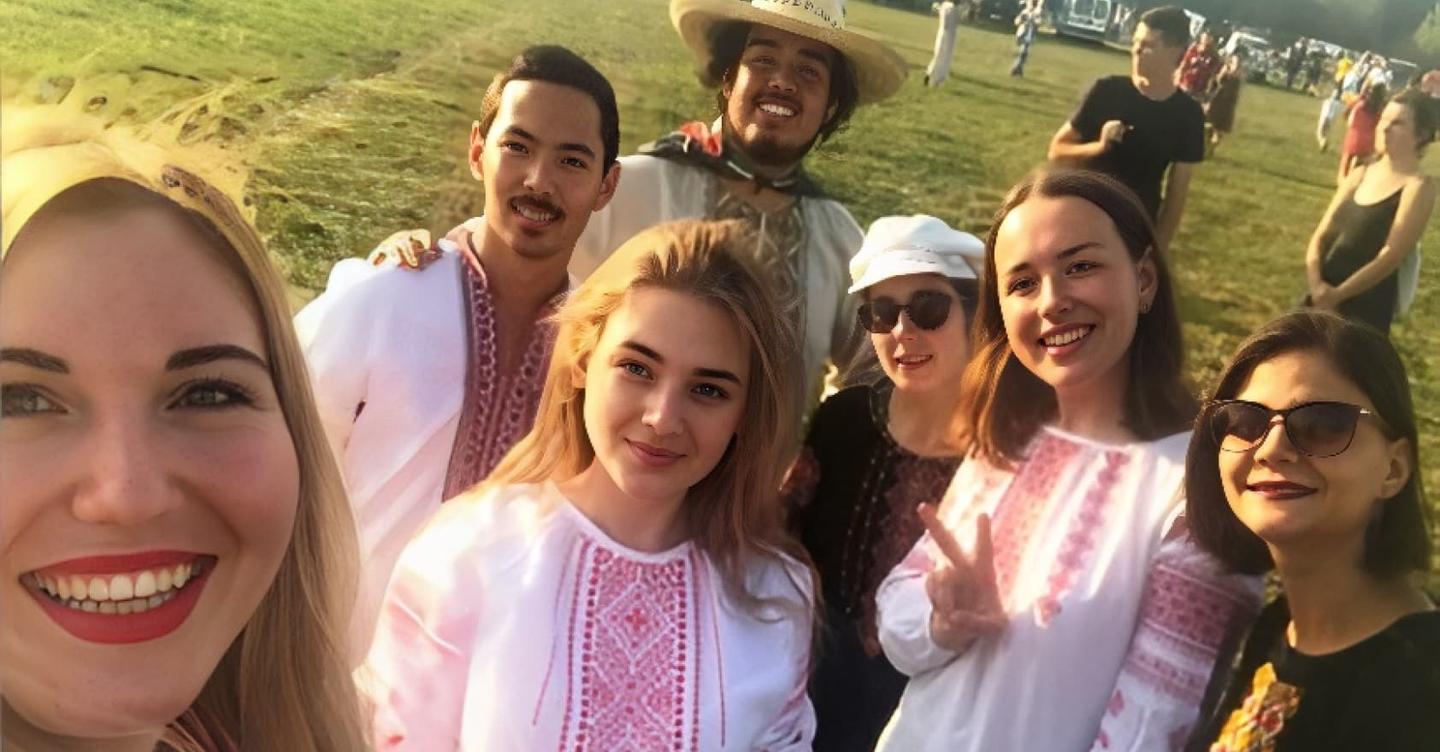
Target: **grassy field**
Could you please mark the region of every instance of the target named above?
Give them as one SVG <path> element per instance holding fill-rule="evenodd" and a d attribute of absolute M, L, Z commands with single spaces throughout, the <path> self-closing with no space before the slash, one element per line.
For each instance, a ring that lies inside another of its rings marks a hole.
<path fill-rule="evenodd" d="M 394 229 L 421 225 L 441 230 L 478 210 L 481 194 L 462 164 L 465 135 L 486 81 L 513 52 L 532 42 L 560 42 L 587 56 L 612 78 L 621 99 L 623 152 L 689 119 L 714 117 L 713 97 L 697 85 L 685 50 L 669 25 L 665 0 L 526 0 L 438 0 L 406 7 L 378 0 L 295 0 L 102 2 L 98 0 L 10 0 L 0 7 L 0 50 L 6 85 L 52 101 L 68 90 L 65 106 L 83 105 L 129 120 L 156 121 L 182 139 L 226 142 L 254 171 L 246 198 L 298 291 L 317 289 L 334 260 L 363 252 Z M 980 233 L 1007 187 L 1043 160 L 1048 139 L 1095 77 L 1127 70 L 1123 53 L 1045 38 L 1036 43 L 1025 79 L 1007 76 L 1013 41 L 1002 29 L 961 28 L 952 79 L 939 90 L 920 86 L 934 31 L 933 18 L 852 1 L 848 21 L 892 43 L 911 65 L 912 75 L 897 98 L 864 110 L 809 162 L 814 173 L 864 224 L 883 214 L 927 212 Z M 1269 317 L 1288 309 L 1303 291 L 1303 248 L 1333 189 L 1334 154 L 1319 154 L 1311 137 L 1318 99 L 1253 86 L 1242 92 L 1236 134 L 1198 173 L 1173 255 L 1195 384 L 1204 388 L 1240 338 Z M 1422 420 L 1429 486 L 1440 489 L 1440 295 L 1424 293 L 1440 282 L 1440 261 L 1425 266 L 1418 303 L 1393 334 L 1409 366 Z M 1440 222 L 1434 222 L 1422 245 L 1440 251 Z"/>

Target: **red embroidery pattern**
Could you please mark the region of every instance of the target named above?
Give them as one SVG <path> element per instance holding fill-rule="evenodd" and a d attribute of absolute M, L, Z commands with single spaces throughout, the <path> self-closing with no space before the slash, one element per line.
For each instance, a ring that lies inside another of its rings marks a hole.
<path fill-rule="evenodd" d="M 1184 562 L 1157 559 L 1148 578 L 1142 601 L 1135 645 L 1122 669 L 1143 683 L 1169 695 L 1198 704 L 1203 697 L 1208 671 L 1228 630 L 1235 621 L 1251 613 L 1253 603 L 1241 594 L 1218 586 L 1215 577 L 1203 572 L 1188 571 Z"/>
<path fill-rule="evenodd" d="M 694 612 L 695 573 L 692 561 L 687 558 L 661 564 L 631 561 L 604 549 L 586 545 L 577 571 L 579 640 L 578 652 L 572 652 L 578 667 L 579 686 L 570 699 L 579 701 L 567 710 L 560 748 L 569 752 L 625 750 L 669 750 L 676 752 L 695 748 L 698 737 L 693 723 L 687 746 L 686 721 L 693 715 L 695 696 L 690 690 L 698 676 L 696 616 Z"/>
<path fill-rule="evenodd" d="M 1049 519 L 1054 490 L 1062 470 L 1079 450 L 1079 445 L 1042 432 L 1038 434 L 1025 460 L 1015 470 L 1012 481 L 997 505 L 992 526 L 994 563 L 998 589 L 1008 611 L 1017 608 L 1019 595 L 1015 590 L 1016 582 L 1028 548 L 1042 520 Z"/>
<path fill-rule="evenodd" d="M 1064 540 L 1055 559 L 1054 568 L 1047 579 L 1047 592 L 1035 603 L 1035 619 L 1040 626 L 1048 626 L 1061 611 L 1060 599 L 1072 588 L 1076 578 L 1086 565 L 1094 548 L 1096 533 L 1103 526 L 1106 509 L 1109 505 L 1113 488 L 1129 459 L 1128 455 L 1118 451 L 1107 451 L 1104 455 L 1104 464 L 1086 495 L 1078 513 L 1071 520 Z"/>
<path fill-rule="evenodd" d="M 543 308 L 533 328 L 531 338 L 518 369 L 512 373 L 500 373 L 495 314 L 485 275 L 467 255 L 461 261 L 465 277 L 463 287 L 469 352 L 464 401 L 448 468 L 443 497 L 447 501 L 485 479 L 514 444 L 528 432 L 535 418 L 556 332 L 554 326 L 544 321 L 554 305 Z"/>

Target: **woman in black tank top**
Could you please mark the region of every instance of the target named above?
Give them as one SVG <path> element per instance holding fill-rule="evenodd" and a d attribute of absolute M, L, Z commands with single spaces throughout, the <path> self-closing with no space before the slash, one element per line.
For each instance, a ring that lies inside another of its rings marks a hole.
<path fill-rule="evenodd" d="M 1434 206 L 1436 191 L 1434 181 L 1420 172 L 1419 160 L 1424 147 L 1433 140 L 1440 125 L 1440 105 L 1419 91 L 1408 90 L 1394 97 L 1381 114 L 1376 143 L 1379 158 L 1372 164 L 1356 171 L 1341 185 L 1311 240 L 1306 256 L 1309 305 L 1332 310 L 1388 333 L 1399 293 L 1398 269 L 1403 258 L 1414 250 Z"/>

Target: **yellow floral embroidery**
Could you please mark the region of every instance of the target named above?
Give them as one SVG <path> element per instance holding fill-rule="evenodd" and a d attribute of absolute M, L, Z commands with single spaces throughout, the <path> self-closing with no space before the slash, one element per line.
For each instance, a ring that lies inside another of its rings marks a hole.
<path fill-rule="evenodd" d="M 1210 752 L 1272 752 L 1286 720 L 1298 710 L 1301 692 L 1297 687 L 1277 681 L 1273 665 L 1267 662 L 1256 671 L 1247 697 L 1238 709 L 1231 713 L 1218 738 L 1210 747 Z"/>

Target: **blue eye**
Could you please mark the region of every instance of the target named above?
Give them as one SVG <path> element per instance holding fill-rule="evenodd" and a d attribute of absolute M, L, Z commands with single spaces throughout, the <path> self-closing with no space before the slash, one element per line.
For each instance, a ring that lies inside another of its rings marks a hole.
<path fill-rule="evenodd" d="M 648 378 L 650 374 L 649 369 L 642 364 L 632 361 L 626 361 L 619 364 L 620 368 L 630 375 L 642 378 Z"/>
<path fill-rule="evenodd" d="M 0 416 L 7 418 L 18 418 L 48 413 L 64 413 L 63 409 L 33 386 L 22 384 L 0 386 Z"/>

